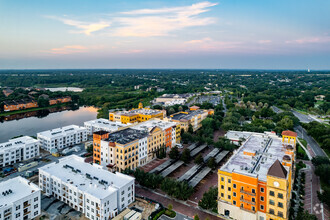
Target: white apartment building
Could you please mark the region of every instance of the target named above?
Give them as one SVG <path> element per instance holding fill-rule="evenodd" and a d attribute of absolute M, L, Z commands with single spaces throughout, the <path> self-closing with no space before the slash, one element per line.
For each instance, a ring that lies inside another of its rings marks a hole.
<path fill-rule="evenodd" d="M 28 180 L 24 178 L 20 177 L 16 177 L 0 183 L 0 220 L 9 220 L 13 219 L 18 220 L 33 219 L 40 215 L 41 211 L 41 191 L 38 186 L 32 183 Z"/>
<path fill-rule="evenodd" d="M 52 163 L 39 168 L 39 186 L 46 196 L 53 196 L 69 205 L 76 210 L 82 212 L 89 219 L 98 220 L 109 219 L 115 216 L 135 200 L 135 191 L 134 178 L 120 173 L 112 173 L 106 170 L 101 166 L 96 164 L 92 165 L 84 162 L 84 158 L 74 155 L 70 155 L 59 160 L 59 162 Z"/>
<path fill-rule="evenodd" d="M 122 124 L 121 122 L 115 121 L 110 121 L 106 119 L 101 118 L 99 119 L 93 120 L 84 122 L 84 127 L 87 129 L 88 135 L 92 135 L 94 132 L 101 131 L 101 130 L 109 132 L 109 133 L 117 131 L 124 128 L 128 126 L 128 124 Z"/>
<path fill-rule="evenodd" d="M 33 158 L 39 156 L 39 146 L 40 142 L 37 140 L 31 137 L 27 136 L 12 139 L 7 142 L 3 143 L 0 143 L 0 167 L 4 167 L 15 163 Z"/>
<path fill-rule="evenodd" d="M 139 166 L 142 166 L 147 163 L 148 159 L 148 137 L 147 136 L 140 139 L 139 140 L 139 153 L 138 151 L 139 156 L 138 160 L 139 162 Z"/>
<path fill-rule="evenodd" d="M 87 141 L 87 130 L 86 128 L 74 125 L 70 125 L 65 127 L 48 130 L 43 132 L 37 133 L 37 137 L 40 142 L 41 147 L 46 150 L 50 152 L 55 149 L 60 150 L 65 148 L 71 146 Z"/>

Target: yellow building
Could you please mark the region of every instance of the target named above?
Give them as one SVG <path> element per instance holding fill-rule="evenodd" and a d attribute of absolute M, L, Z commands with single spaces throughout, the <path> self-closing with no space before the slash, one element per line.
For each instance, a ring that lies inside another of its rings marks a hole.
<path fill-rule="evenodd" d="M 297 134 L 290 131 L 284 131 L 281 138 L 270 132 L 264 133 L 252 133 L 235 153 L 218 171 L 218 214 L 234 219 L 261 220 L 281 220 L 288 219 L 288 212 L 291 196 L 292 182 L 295 157 L 295 146 Z"/>
<path fill-rule="evenodd" d="M 202 127 L 202 123 L 201 122 L 209 115 L 210 115 L 214 114 L 214 110 L 210 109 L 211 110 L 202 110 L 198 108 L 200 107 L 194 106 L 190 107 L 190 109 L 191 110 L 179 112 L 171 115 L 167 118 L 165 120 L 176 122 L 181 125 L 180 126 L 182 130 L 183 129 L 188 132 L 189 125 L 191 125 L 193 129 L 193 131 L 195 131 Z"/>
<path fill-rule="evenodd" d="M 166 114 L 166 112 L 162 110 L 156 110 L 147 108 L 143 108 L 143 107 L 142 103 L 139 103 L 139 108 L 137 109 L 133 109 L 129 111 L 124 111 L 110 112 L 109 115 L 109 120 L 112 121 L 116 121 L 120 122 L 124 124 L 131 123 L 141 122 L 149 120 L 153 118 L 156 118 L 163 119 Z"/>

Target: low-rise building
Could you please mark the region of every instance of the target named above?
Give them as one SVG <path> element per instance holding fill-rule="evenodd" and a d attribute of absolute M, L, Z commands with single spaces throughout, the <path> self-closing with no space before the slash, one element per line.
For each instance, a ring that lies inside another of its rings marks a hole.
<path fill-rule="evenodd" d="M 134 178 L 120 173 L 114 173 L 104 170 L 102 166 L 95 164 L 92 165 L 84 162 L 84 158 L 79 157 L 75 155 L 73 155 L 60 159 L 59 161 L 39 168 L 39 186 L 45 195 L 49 196 L 53 196 L 78 211 L 81 212 L 89 219 L 99 220 L 104 219 L 110 219 L 117 215 L 135 200 L 135 189 Z"/>
<path fill-rule="evenodd" d="M 138 109 L 133 109 L 129 111 L 124 111 L 110 112 L 109 115 L 109 120 L 112 121 L 120 122 L 124 124 L 131 123 L 141 122 L 149 120 L 153 118 L 156 118 L 163 119 L 166 114 L 166 111 L 160 110 L 151 109 L 147 108 L 143 108 L 143 106 L 141 102 Z"/>
<path fill-rule="evenodd" d="M 34 219 L 41 214 L 41 191 L 38 186 L 32 183 L 28 180 L 24 178 L 20 177 L 16 177 L 0 183 L 0 219 L 7 220 L 13 219 L 17 220 Z"/>
<path fill-rule="evenodd" d="M 234 152 L 233 156 L 218 170 L 218 213 L 232 219 L 263 220 L 276 219 L 281 220 L 288 219 L 288 214 L 291 196 L 292 186 L 294 175 L 296 138 L 297 134 L 291 131 L 283 131 L 282 138 L 271 132 L 265 133 L 253 133 L 247 137 L 240 148 Z"/>
<path fill-rule="evenodd" d="M 31 99 L 22 99 L 20 100 L 4 101 L 4 111 L 13 111 L 26 109 L 39 107 L 38 106 L 38 104 L 35 100 Z"/>
<path fill-rule="evenodd" d="M 22 136 L 24 137 L 20 137 L 12 139 L 7 142 L 3 143 L 0 143 L 0 167 L 4 167 L 15 163 L 33 158 L 39 156 L 39 148 L 40 142 L 37 140 L 31 137 L 27 136 Z"/>
<path fill-rule="evenodd" d="M 75 125 L 69 125 L 71 126 L 67 126 L 60 128 L 58 128 L 41 132 L 37 133 L 37 137 L 40 142 L 40 147 L 50 152 L 53 150 L 60 150 L 65 148 L 71 146 L 87 141 L 87 130 L 86 128 Z"/>
<path fill-rule="evenodd" d="M 191 110 L 183 111 L 170 115 L 169 117 L 165 118 L 165 120 L 179 123 L 181 128 L 185 130 L 187 132 L 190 124 L 195 132 L 197 130 L 202 126 L 202 121 L 209 115 L 215 114 L 213 109 L 207 110 L 203 110 L 198 107 L 193 106 L 189 109 Z"/>
<path fill-rule="evenodd" d="M 8 89 L 4 89 L 3 92 L 3 94 L 7 97 L 14 92 L 13 90 L 6 88 Z"/>
<path fill-rule="evenodd" d="M 93 120 L 85 122 L 84 121 L 84 126 L 87 130 L 88 131 L 88 135 L 92 135 L 94 132 L 103 130 L 104 131 L 111 132 L 109 133 L 114 132 L 123 129 L 129 125 L 127 124 L 122 124 L 121 122 L 115 121 L 110 121 L 106 119 L 101 118 L 99 119 Z"/>
<path fill-rule="evenodd" d="M 53 98 L 49 99 L 49 104 L 52 105 L 58 104 L 71 102 L 72 100 L 70 96 L 65 96 L 67 97 L 63 97 Z"/>
<path fill-rule="evenodd" d="M 169 106 L 177 104 L 184 105 L 187 101 L 192 95 L 193 94 L 163 94 L 162 96 L 155 98 L 154 103 L 161 103 L 166 106 Z"/>

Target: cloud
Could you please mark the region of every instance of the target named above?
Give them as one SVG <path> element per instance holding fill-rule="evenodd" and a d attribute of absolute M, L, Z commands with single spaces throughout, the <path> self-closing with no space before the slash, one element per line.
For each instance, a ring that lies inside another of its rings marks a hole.
<path fill-rule="evenodd" d="M 101 48 L 101 46 L 92 46 L 88 47 L 80 45 L 68 45 L 58 48 L 53 48 L 47 51 L 45 51 L 43 52 L 54 54 L 68 54 L 81 53 L 88 52 L 88 51 Z"/>
<path fill-rule="evenodd" d="M 242 42 L 238 41 L 222 41 L 214 40 L 208 37 L 200 39 L 192 40 L 184 42 L 186 49 L 192 50 L 211 51 L 219 51 L 224 50 L 237 48 L 242 45 Z"/>
<path fill-rule="evenodd" d="M 258 43 L 261 44 L 268 44 L 273 42 L 270 40 L 259 40 Z"/>
<path fill-rule="evenodd" d="M 310 37 L 298 39 L 293 40 L 285 41 L 285 43 L 290 44 L 306 44 L 323 43 L 329 43 L 330 41 L 330 36 L 323 36 L 319 37 Z"/>
<path fill-rule="evenodd" d="M 120 53 L 127 54 L 134 54 L 143 52 L 145 50 L 133 49 L 132 50 L 124 51 Z"/>
<path fill-rule="evenodd" d="M 70 31 L 73 33 L 82 33 L 88 35 L 89 35 L 93 32 L 99 31 L 105 28 L 110 26 L 111 22 L 109 21 L 90 22 L 84 22 L 70 19 L 55 17 L 50 16 L 49 18 L 50 18 L 61 21 L 62 22 L 67 25 L 72 26 L 78 29 L 77 31 Z"/>
<path fill-rule="evenodd" d="M 199 26 L 203 26 L 211 24 L 215 22 L 215 19 L 211 17 L 200 18 L 202 17 L 197 16 L 210 10 L 208 8 L 218 5 L 216 3 L 206 2 L 199 3 L 188 6 L 166 8 L 156 9 L 143 9 L 124 12 L 120 13 L 124 15 L 130 15 L 125 17 L 118 17 L 113 20 L 120 25 L 115 29 L 112 35 L 126 37 L 147 37 L 164 36 L 168 35 L 172 32 L 178 30 L 188 27 Z"/>
<path fill-rule="evenodd" d="M 142 9 L 123 12 L 116 16 L 112 16 L 112 18 L 107 20 L 107 19 L 97 22 L 84 22 L 65 18 L 53 17 L 48 17 L 62 22 L 67 25 L 75 27 L 79 31 L 72 31 L 72 33 L 81 33 L 89 35 L 93 32 L 99 31 L 108 27 L 111 25 L 112 29 L 107 32 L 107 35 L 123 37 L 150 37 L 165 36 L 169 35 L 173 32 L 179 30 L 189 27 L 210 25 L 216 21 L 213 17 L 200 17 L 201 14 L 209 11 L 209 8 L 218 4 L 206 1 L 202 2 L 186 6 L 155 9 Z"/>

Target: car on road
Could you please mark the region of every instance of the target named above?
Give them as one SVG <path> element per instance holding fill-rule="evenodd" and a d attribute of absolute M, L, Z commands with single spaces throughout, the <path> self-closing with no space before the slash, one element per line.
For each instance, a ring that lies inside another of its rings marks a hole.
<path fill-rule="evenodd" d="M 183 148 L 183 145 L 181 144 L 176 144 L 175 146 L 179 148 L 179 149 Z"/>

